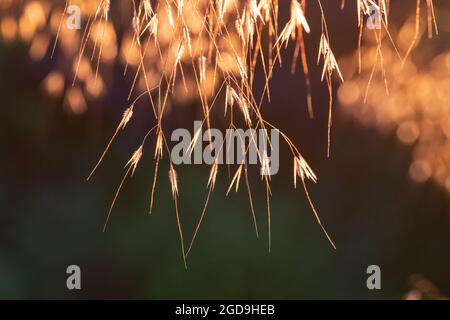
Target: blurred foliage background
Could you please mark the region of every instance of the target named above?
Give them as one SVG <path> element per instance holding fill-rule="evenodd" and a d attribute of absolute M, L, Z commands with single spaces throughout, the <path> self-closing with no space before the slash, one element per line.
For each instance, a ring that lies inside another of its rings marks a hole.
<path fill-rule="evenodd" d="M 239 193 L 224 197 L 228 186 L 227 172 L 221 169 L 204 223 L 188 260 L 188 270 L 184 269 L 180 256 L 174 209 L 165 167 L 161 168 L 154 212 L 148 216 L 149 196 L 153 175 L 153 160 L 151 152 L 145 153 L 134 177 L 126 182 L 105 234 L 101 230 L 111 199 L 121 178 L 123 166 L 140 142 L 143 133 L 153 121 L 149 109 L 137 108 L 133 126 L 118 140 L 92 181 L 85 182 L 86 176 L 116 125 L 126 103 L 128 80 L 120 76 L 122 69 L 117 65 L 113 82 L 105 99 L 89 104 L 87 113 L 69 117 L 61 106 L 63 101 L 44 95 L 39 85 L 57 61 L 47 58 L 37 65 L 28 58 L 26 47 L 16 42 L 12 45 L 0 44 L 0 93 L 1 97 L 0 164 L 0 298 L 84 298 L 214 299 L 218 298 L 277 299 L 331 298 L 386 299 L 402 298 L 411 288 L 411 277 L 419 273 L 436 285 L 444 295 L 450 295 L 450 205 L 448 192 L 430 182 L 419 184 L 409 178 L 408 169 L 411 158 L 411 147 L 401 145 L 394 136 L 378 134 L 375 129 L 363 127 L 340 112 L 337 104 L 334 117 L 331 159 L 326 158 L 327 93 L 320 81 L 320 66 L 312 66 L 313 98 L 316 114 L 315 120 L 309 120 L 306 110 L 302 75 L 290 75 L 288 68 L 277 70 L 272 81 L 272 102 L 263 107 L 267 117 L 292 136 L 319 177 L 318 185 L 310 185 L 310 193 L 325 225 L 337 245 L 337 250 L 333 250 L 323 235 L 313 216 L 303 192 L 292 188 L 292 162 L 286 149 L 281 151 L 281 171 L 272 180 L 272 253 L 268 252 L 264 190 L 256 170 L 250 174 L 261 238 L 255 237 L 247 195 L 243 187 Z M 187 239 L 191 236 L 207 194 L 206 184 L 209 172 L 206 166 L 179 166 L 180 208 Z M 356 22 L 350 18 L 342 24 L 339 15 L 329 15 L 329 25 L 334 27 L 335 51 L 338 56 L 355 50 L 357 41 Z M 66 290 L 66 267 L 73 263 L 82 268 L 82 291 Z M 371 291 L 366 288 L 366 267 L 372 264 L 380 265 L 382 273 L 382 289 Z M 172 126 L 190 126 L 198 111 L 194 105 L 182 115 L 172 117 Z M 448 49 L 448 32 L 434 40 Z M 307 51 L 312 58 L 317 47 L 314 42 Z"/>

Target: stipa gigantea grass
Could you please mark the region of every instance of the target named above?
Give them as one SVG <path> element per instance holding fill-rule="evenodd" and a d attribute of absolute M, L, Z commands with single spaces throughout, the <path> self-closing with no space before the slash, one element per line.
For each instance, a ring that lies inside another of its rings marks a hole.
<path fill-rule="evenodd" d="M 210 130 L 210 111 L 214 106 L 215 97 L 210 104 L 205 87 L 207 65 L 213 68 L 213 83 L 220 76 L 224 80 L 216 93 L 216 97 L 225 86 L 225 114 L 229 107 L 231 114 L 230 127 L 234 127 L 234 106 L 236 105 L 248 128 L 257 127 L 265 128 L 269 124 L 260 112 L 260 107 L 264 96 L 270 99 L 269 81 L 272 75 L 273 68 L 277 60 L 281 61 L 281 46 L 287 47 L 290 39 L 296 40 L 296 45 L 292 70 L 295 70 L 295 62 L 300 50 L 307 89 L 307 103 L 309 114 L 313 118 L 313 112 L 309 77 L 305 51 L 304 34 L 311 31 L 304 13 L 306 2 L 291 1 L 291 18 L 278 35 L 278 1 L 263 0 L 258 3 L 253 0 L 241 6 L 233 1 L 207 1 L 206 10 L 199 14 L 203 21 L 200 33 L 207 33 L 209 46 L 207 51 L 198 47 L 193 49 L 189 26 L 183 15 L 183 9 L 193 3 L 188 1 L 179 0 L 171 2 L 165 1 L 168 24 L 177 35 L 171 38 L 170 43 L 175 43 L 175 56 L 168 71 L 163 73 L 158 84 L 159 111 L 155 111 L 153 100 L 149 92 L 150 99 L 158 122 L 158 129 L 155 172 L 151 198 L 153 199 L 159 162 L 162 155 L 161 140 L 165 142 L 162 120 L 169 96 L 172 92 L 179 73 L 186 89 L 185 71 L 182 61 L 188 51 L 192 69 L 204 115 L 204 122 Z M 330 45 L 330 39 L 323 6 L 320 0 L 318 2 L 321 11 L 322 29 L 317 63 L 323 61 L 322 81 L 326 81 L 329 94 L 328 141 L 327 156 L 330 155 L 332 116 L 332 76 L 335 71 L 341 80 L 344 80 Z M 209 191 L 195 231 L 187 251 L 185 249 L 183 234 L 179 219 L 177 177 L 172 164 L 170 164 L 169 178 L 174 200 L 184 263 L 191 249 L 206 211 L 218 170 L 218 166 L 216 162 L 212 167 L 208 181 Z M 315 209 L 307 189 L 306 178 L 316 182 L 317 177 L 296 147 L 286 135 L 281 134 L 292 150 L 294 158 L 294 187 L 297 183 L 297 175 L 301 179 L 304 190 L 318 223 L 334 248 L 334 244 L 324 227 Z M 220 66 L 222 52 L 218 43 L 219 37 L 224 37 L 229 43 L 231 35 L 226 20 L 226 10 L 234 5 L 235 15 L 235 26 L 240 42 L 237 46 L 231 45 L 232 64 L 234 64 L 234 73 Z M 142 32 L 137 21 L 148 19 L 146 26 L 153 25 L 147 40 L 153 37 L 158 44 L 155 21 L 161 21 L 161 17 L 157 16 L 161 2 L 157 2 L 157 9 L 152 11 L 150 1 L 142 1 L 133 21 L 136 38 L 135 44 L 140 48 Z M 370 14 L 367 9 L 369 4 L 376 5 L 384 17 L 383 24 L 387 32 L 388 4 L 383 0 L 377 2 L 358 0 L 358 24 L 362 29 L 362 15 Z M 241 177 L 245 177 L 256 232 L 258 236 L 258 229 L 254 213 L 251 193 L 248 182 L 247 164 L 238 167 L 231 180 L 227 193 L 234 187 L 237 192 Z M 252 85 L 258 58 L 260 59 L 266 81 L 264 91 L 258 104 L 252 92 Z M 269 232 L 269 252 L 271 247 L 270 176 L 264 176 L 267 204 L 267 217 Z M 261 33 L 264 27 L 268 28 L 269 44 L 274 43 L 268 50 L 269 59 L 265 59 L 265 52 L 262 48 Z M 199 137 L 199 131 L 194 135 L 190 148 L 191 152 Z M 258 152 L 263 170 L 267 162 Z M 141 69 L 145 78 L 145 66 L 142 62 Z M 163 63 L 166 67 L 169 60 L 166 56 Z M 141 8 L 144 8 L 144 15 L 140 17 Z M 172 6 L 178 14 L 174 17 Z M 199 2 L 193 6 L 195 11 Z M 428 5 L 432 7 L 432 3 L 428 0 Z M 381 36 L 378 42 L 381 48 Z M 419 0 L 416 8 L 420 8 Z M 144 32 L 149 27 L 143 27 Z M 380 49 L 380 59 L 383 61 Z M 405 57 L 409 56 L 409 49 Z"/>
<path fill-rule="evenodd" d="M 143 145 L 148 136 L 154 136 L 156 140 L 154 172 L 150 196 L 150 213 L 154 205 L 154 195 L 158 180 L 160 163 L 165 152 L 169 153 L 163 119 L 169 116 L 169 106 L 177 96 L 195 96 L 202 108 L 204 128 L 211 129 L 211 113 L 213 108 L 221 107 L 217 102 L 220 95 L 225 95 L 224 113 L 229 115 L 229 128 L 236 128 L 237 119 L 243 119 L 247 128 L 273 128 L 278 130 L 292 152 L 293 162 L 294 188 L 299 177 L 313 212 L 330 243 L 334 245 L 324 228 L 314 207 L 307 189 L 306 180 L 316 182 L 317 177 L 300 152 L 289 137 L 265 119 L 260 109 L 264 99 L 270 100 L 270 83 L 275 67 L 283 62 L 283 50 L 294 44 L 294 53 L 290 71 L 295 72 L 297 63 L 300 59 L 306 87 L 306 108 L 310 117 L 314 117 L 310 78 L 304 37 L 312 30 L 308 21 L 308 11 L 313 3 L 319 7 L 321 18 L 321 31 L 317 63 L 323 65 L 321 77 L 328 90 L 329 100 L 327 156 L 330 156 L 333 98 L 333 78 L 344 80 L 332 49 L 332 44 L 326 18 L 327 12 L 321 0 L 295 0 L 280 2 L 276 0 L 250 0 L 246 1 L 228 0 L 131 0 L 127 7 L 131 12 L 131 18 L 127 27 L 129 36 L 123 44 L 124 75 L 133 71 L 133 80 L 129 92 L 129 99 L 136 98 L 125 111 L 114 133 L 88 178 L 96 171 L 115 139 L 133 120 L 135 104 L 143 98 L 147 99 L 157 123 L 145 136 L 144 141 L 125 166 L 125 173 L 115 195 L 108 216 L 108 220 L 117 197 L 127 177 L 133 174 L 143 154 Z M 63 30 L 64 12 L 71 3 L 86 6 L 85 27 L 81 33 L 78 55 L 74 62 L 73 86 L 83 76 L 82 67 L 88 60 L 93 66 L 91 71 L 94 85 L 99 79 L 100 65 L 117 45 L 111 46 L 111 42 L 117 41 L 117 33 L 114 28 L 114 16 L 111 11 L 114 4 L 107 0 L 88 1 L 82 0 L 66 0 L 55 36 L 55 49 L 58 41 L 65 41 L 61 34 Z M 364 19 L 372 14 L 369 9 L 373 6 L 380 11 L 382 18 L 382 29 L 373 31 L 377 38 L 377 56 L 373 69 L 379 60 L 383 71 L 382 34 L 387 34 L 392 45 L 396 48 L 388 29 L 390 4 L 388 0 L 356 0 L 359 34 L 358 47 L 362 44 Z M 217 162 L 212 165 L 208 182 L 208 194 L 195 231 L 187 251 L 179 218 L 177 174 L 168 154 L 167 159 L 170 167 L 169 180 L 171 185 L 184 262 L 191 248 L 205 214 L 219 168 Z M 247 164 L 243 163 L 232 176 L 228 192 L 238 188 L 242 178 L 245 182 L 256 233 L 258 233 L 249 181 Z M 263 176 L 266 193 L 269 240 L 269 251 L 271 245 L 270 176 Z M 259 97 L 252 91 L 257 67 L 261 68 L 266 83 Z M 429 36 L 435 23 L 433 0 L 424 0 L 427 4 Z M 287 22 L 280 21 L 279 6 L 290 6 L 290 14 Z M 267 155 L 257 150 L 263 171 L 267 166 Z M 400 59 L 406 60 L 414 46 L 415 38 L 403 56 L 395 49 Z M 416 23 L 419 24 L 421 1 L 417 0 Z M 191 151 L 199 138 L 199 133 L 195 133 L 190 147 Z M 345 9 L 346 0 L 341 0 L 341 9 Z M 367 93 L 371 83 L 371 76 L 368 81 Z M 358 61 L 361 70 L 361 52 Z M 255 141 L 251 140 L 251 144 L 258 148 Z"/>

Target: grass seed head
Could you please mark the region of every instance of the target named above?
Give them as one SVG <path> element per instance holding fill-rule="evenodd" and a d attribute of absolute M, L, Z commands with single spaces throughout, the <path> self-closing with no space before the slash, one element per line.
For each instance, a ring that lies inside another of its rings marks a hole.
<path fill-rule="evenodd" d="M 171 164 L 171 166 L 169 172 L 169 180 L 171 185 L 172 195 L 174 199 L 178 196 L 178 187 L 177 174 L 175 170 Z"/>
<path fill-rule="evenodd" d="M 127 162 L 126 166 L 131 166 L 132 170 L 132 174 L 131 175 L 133 176 L 135 170 L 142 156 L 143 146 L 141 145 L 133 154 L 129 161 Z"/>
<path fill-rule="evenodd" d="M 209 177 L 207 186 L 208 186 L 212 189 L 214 189 L 215 184 L 216 180 L 216 178 L 218 171 L 218 166 L 217 162 L 214 162 L 211 168 Z"/>
<path fill-rule="evenodd" d="M 296 180 L 297 176 L 301 178 L 302 182 L 304 182 L 306 178 L 316 183 L 317 181 L 317 177 L 308 164 L 304 158 L 300 155 L 299 155 L 294 158 L 294 187 L 296 187 Z"/>
<path fill-rule="evenodd" d="M 131 106 L 124 111 L 121 122 L 120 121 L 119 128 L 123 130 L 132 117 L 133 113 L 133 106 Z"/>

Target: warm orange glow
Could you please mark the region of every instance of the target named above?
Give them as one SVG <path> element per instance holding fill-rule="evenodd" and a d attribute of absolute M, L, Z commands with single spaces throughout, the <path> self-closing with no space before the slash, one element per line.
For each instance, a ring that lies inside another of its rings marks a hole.
<path fill-rule="evenodd" d="M 68 89 L 65 96 L 65 103 L 67 108 L 69 108 L 70 112 L 71 112 L 77 115 L 83 114 L 87 109 L 87 105 L 82 92 L 80 88 L 76 87 L 75 87 Z"/>
<path fill-rule="evenodd" d="M 30 47 L 29 54 L 31 59 L 35 61 L 39 61 L 39 60 L 43 59 L 47 52 L 49 46 L 50 40 L 47 34 L 37 34 L 33 39 Z"/>
<path fill-rule="evenodd" d="M 61 95 L 64 89 L 65 81 L 64 77 L 62 73 L 58 71 L 52 71 L 52 72 L 48 74 L 46 78 L 44 80 L 44 87 L 46 91 L 50 96 L 57 97 Z"/>
<path fill-rule="evenodd" d="M 5 17 L 5 18 L 1 20 L 1 28 L 2 36 L 5 41 L 9 42 L 13 41 L 16 36 L 18 27 L 16 20 L 10 17 Z"/>

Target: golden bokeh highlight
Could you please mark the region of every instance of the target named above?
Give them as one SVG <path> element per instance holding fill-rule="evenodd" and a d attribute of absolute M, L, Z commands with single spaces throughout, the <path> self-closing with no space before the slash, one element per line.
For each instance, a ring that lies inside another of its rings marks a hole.
<path fill-rule="evenodd" d="M 362 51 L 362 69 L 359 75 L 356 66 L 346 63 L 352 59 L 357 59 L 357 52 L 347 57 L 342 58 L 341 65 L 347 77 L 347 81 L 341 85 L 338 91 L 338 96 L 343 112 L 355 119 L 364 126 L 373 127 L 383 134 L 394 134 L 401 143 L 412 147 L 412 159 L 408 170 L 410 178 L 414 181 L 421 183 L 432 180 L 450 193 L 450 58 L 450 50 L 418 62 L 411 58 L 406 59 L 403 63 L 393 48 L 385 45 L 382 50 L 384 68 L 381 68 L 380 61 L 375 59 L 376 55 L 376 43 L 369 44 Z M 399 50 L 406 50 L 410 44 L 414 34 L 415 25 L 413 20 L 406 23 L 400 30 L 396 38 L 399 44 Z M 418 47 L 416 51 L 419 57 L 429 55 L 424 48 Z M 419 34 L 423 36 L 424 32 L 422 27 Z M 376 61 L 377 65 L 373 73 L 373 66 Z"/>

